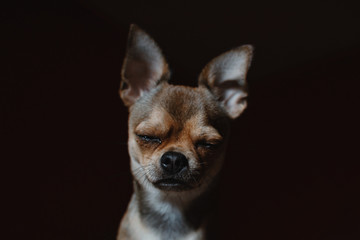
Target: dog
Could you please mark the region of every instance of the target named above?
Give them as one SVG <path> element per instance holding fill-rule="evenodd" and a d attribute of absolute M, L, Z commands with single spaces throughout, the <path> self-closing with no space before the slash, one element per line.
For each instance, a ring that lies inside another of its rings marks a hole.
<path fill-rule="evenodd" d="M 229 133 L 230 122 L 241 114 L 247 106 L 247 90 L 246 77 L 253 55 L 253 46 L 244 45 L 226 52 L 210 61 L 201 72 L 198 81 L 198 88 L 169 84 L 170 73 L 168 65 L 159 47 L 147 33 L 135 25 L 131 25 L 129 33 L 126 53 L 121 72 L 122 76 L 119 93 L 122 100 L 129 111 L 128 134 L 128 146 L 134 191 L 125 214 L 120 223 L 117 240 L 185 240 L 212 239 L 213 220 L 214 199 L 216 199 L 217 179 L 224 160 Z"/>

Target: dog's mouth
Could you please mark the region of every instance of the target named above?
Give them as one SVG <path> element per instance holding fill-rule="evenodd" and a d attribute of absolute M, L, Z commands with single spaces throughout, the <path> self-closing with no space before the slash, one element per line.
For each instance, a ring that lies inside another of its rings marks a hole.
<path fill-rule="evenodd" d="M 155 182 L 154 185 L 158 188 L 162 190 L 169 191 L 183 191 L 188 190 L 192 188 L 191 184 L 188 183 L 182 180 L 177 179 L 173 178 L 165 178 L 167 179 L 162 179 Z"/>

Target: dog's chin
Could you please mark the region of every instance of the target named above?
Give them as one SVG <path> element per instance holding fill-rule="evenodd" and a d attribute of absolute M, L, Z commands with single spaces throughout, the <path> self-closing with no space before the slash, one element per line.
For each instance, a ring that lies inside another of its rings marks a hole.
<path fill-rule="evenodd" d="M 190 190 L 194 188 L 193 184 L 180 180 L 172 178 L 167 178 L 165 179 L 161 179 L 155 182 L 153 182 L 153 185 L 157 188 L 164 191 L 176 191 L 174 192 L 186 191 Z"/>

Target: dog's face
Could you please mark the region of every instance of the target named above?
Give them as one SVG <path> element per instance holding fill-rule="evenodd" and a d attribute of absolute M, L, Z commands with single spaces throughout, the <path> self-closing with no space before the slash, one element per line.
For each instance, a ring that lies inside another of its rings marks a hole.
<path fill-rule="evenodd" d="M 122 81 L 119 94 L 130 112 L 129 123 L 129 151 L 133 176 L 140 185 L 154 187 L 163 191 L 185 191 L 198 188 L 208 184 L 218 173 L 221 168 L 225 152 L 226 143 L 229 132 L 229 120 L 238 117 L 246 107 L 246 73 L 250 65 L 252 54 L 252 47 L 248 45 L 235 49 L 217 57 L 204 68 L 199 78 L 199 87 L 195 88 L 167 84 L 170 75 L 167 64 L 158 46 L 147 34 L 132 24 L 127 51 L 122 71 Z"/>
<path fill-rule="evenodd" d="M 131 157 L 141 165 L 133 171 L 135 178 L 144 175 L 146 180 L 163 190 L 185 190 L 197 187 L 215 175 L 220 168 L 225 148 L 225 144 L 228 133 L 228 119 L 225 112 L 220 108 L 211 93 L 205 88 L 192 88 L 181 86 L 173 86 L 163 82 L 154 92 L 135 103 L 130 112 L 129 137 L 129 148 Z"/>

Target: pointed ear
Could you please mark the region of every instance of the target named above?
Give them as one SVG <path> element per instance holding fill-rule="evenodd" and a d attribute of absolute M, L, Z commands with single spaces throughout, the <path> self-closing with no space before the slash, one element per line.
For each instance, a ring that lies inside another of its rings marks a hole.
<path fill-rule="evenodd" d="M 160 82 L 167 81 L 170 75 L 167 62 L 163 56 L 160 49 L 153 39 L 146 33 L 134 24 L 131 24 L 129 33 L 127 49 L 121 73 L 122 77 L 119 93 L 121 98 L 126 106 L 129 107 L 144 94 L 157 86 Z"/>
<path fill-rule="evenodd" d="M 209 63 L 206 66 L 202 71 L 199 78 L 199 86 L 205 86 L 215 95 L 228 114 L 230 118 L 234 119 L 240 115 L 243 112 L 247 105 L 246 99 L 247 95 L 246 84 L 246 76 L 252 59 L 253 51 L 253 47 L 250 45 L 244 45 L 229 51 L 215 58 Z"/>

